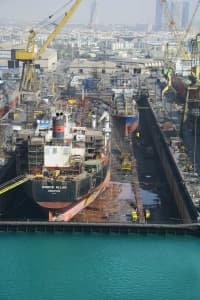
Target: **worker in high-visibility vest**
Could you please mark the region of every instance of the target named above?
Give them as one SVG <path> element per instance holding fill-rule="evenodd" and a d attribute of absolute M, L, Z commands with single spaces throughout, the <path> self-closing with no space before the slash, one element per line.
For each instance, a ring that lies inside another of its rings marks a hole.
<path fill-rule="evenodd" d="M 88 113 L 88 117 L 90 120 L 92 116 L 92 112 L 90 110 Z"/>
<path fill-rule="evenodd" d="M 186 148 L 185 150 L 185 145 L 181 145 L 180 147 L 180 151 L 183 152 L 185 152 Z"/>
<path fill-rule="evenodd" d="M 189 163 L 188 166 L 188 171 L 193 171 L 193 164 Z"/>
<path fill-rule="evenodd" d="M 135 136 L 138 138 L 140 138 L 140 132 L 138 131 L 136 131 Z"/>

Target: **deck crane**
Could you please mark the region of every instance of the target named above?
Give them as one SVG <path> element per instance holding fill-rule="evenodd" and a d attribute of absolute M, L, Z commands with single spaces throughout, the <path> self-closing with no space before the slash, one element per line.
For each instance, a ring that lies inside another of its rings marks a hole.
<path fill-rule="evenodd" d="M 35 52 L 35 35 L 36 35 L 34 30 L 30 30 L 27 44 L 25 50 L 17 50 L 13 49 L 12 52 L 12 59 L 18 60 L 23 62 L 23 67 L 20 86 L 19 91 L 20 93 L 27 92 L 35 92 L 40 89 L 39 88 L 39 81 L 37 78 L 35 68 L 35 61 L 40 58 L 43 53 L 45 50 L 55 38 L 71 17 L 77 9 L 81 2 L 81 0 L 76 0 L 70 9 L 67 11 L 62 19 L 49 36 L 38 51 L 39 52 Z"/>

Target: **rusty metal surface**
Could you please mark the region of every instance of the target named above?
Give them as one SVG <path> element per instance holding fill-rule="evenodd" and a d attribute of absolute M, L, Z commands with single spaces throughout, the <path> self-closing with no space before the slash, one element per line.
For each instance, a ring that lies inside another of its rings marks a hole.
<path fill-rule="evenodd" d="M 130 184 L 126 183 L 111 182 L 109 187 L 88 207 L 83 210 L 74 218 L 73 217 L 72 221 L 83 222 L 119 222 L 121 223 L 130 221 L 130 213 L 135 205 L 135 201 Z"/>

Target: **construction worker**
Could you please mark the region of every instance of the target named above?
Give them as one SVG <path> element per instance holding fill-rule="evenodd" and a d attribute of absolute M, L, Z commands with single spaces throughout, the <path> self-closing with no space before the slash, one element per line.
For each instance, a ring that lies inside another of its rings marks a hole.
<path fill-rule="evenodd" d="M 189 172 L 193 171 L 193 165 L 194 164 L 190 163 L 188 165 L 188 170 Z"/>
<path fill-rule="evenodd" d="M 137 130 L 135 133 L 135 144 L 139 146 L 141 142 L 140 139 L 140 132 Z"/>
<path fill-rule="evenodd" d="M 140 132 L 138 131 L 136 131 L 135 135 L 139 140 L 140 136 Z"/>
<path fill-rule="evenodd" d="M 183 152 L 185 152 L 186 148 L 185 150 L 185 145 L 181 145 L 180 147 L 180 151 Z"/>
<path fill-rule="evenodd" d="M 91 119 L 92 117 L 92 112 L 93 111 L 89 110 L 88 115 L 88 119 Z"/>

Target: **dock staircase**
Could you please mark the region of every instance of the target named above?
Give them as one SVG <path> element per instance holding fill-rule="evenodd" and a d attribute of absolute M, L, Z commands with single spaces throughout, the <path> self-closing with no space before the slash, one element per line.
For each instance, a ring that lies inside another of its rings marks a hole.
<path fill-rule="evenodd" d="M 18 176 L 0 185 L 0 196 L 13 189 L 21 185 L 30 180 L 31 180 L 31 177 L 26 175 L 22 175 Z"/>

